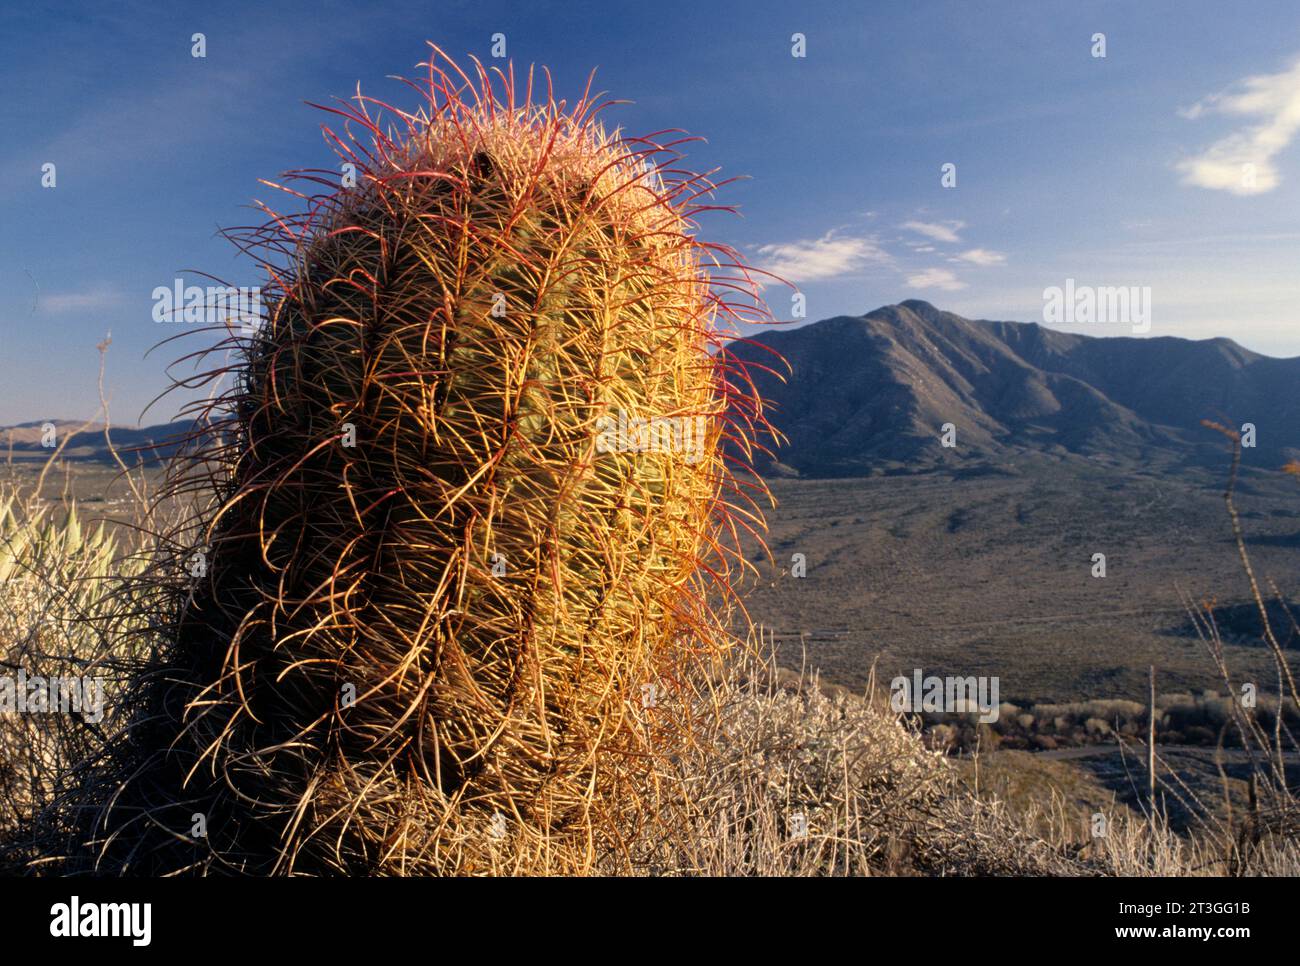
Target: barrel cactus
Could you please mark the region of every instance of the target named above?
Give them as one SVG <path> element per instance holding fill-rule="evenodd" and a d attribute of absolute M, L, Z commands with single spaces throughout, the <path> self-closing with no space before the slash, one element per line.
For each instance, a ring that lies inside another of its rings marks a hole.
<path fill-rule="evenodd" d="M 345 123 L 328 135 L 345 173 L 300 171 L 284 183 L 303 209 L 233 236 L 265 266 L 264 315 L 252 332 L 231 332 L 228 390 L 206 406 L 196 447 L 173 469 L 172 496 L 211 481 L 217 497 L 202 514 L 189 579 L 174 586 L 176 618 L 167 666 L 141 681 L 131 780 L 96 817 L 102 857 L 157 871 L 408 874 L 489 871 L 585 872 L 631 822 L 654 820 L 645 789 L 654 760 L 689 739 L 689 720 L 658 711 L 661 697 L 687 686 L 730 645 L 739 535 L 760 530 L 762 484 L 747 473 L 748 456 L 765 420 L 744 369 L 723 347 L 738 321 L 757 321 L 764 310 L 752 275 L 729 250 L 698 241 L 692 219 L 714 190 L 707 178 L 675 171 L 675 145 L 611 134 L 599 121 L 597 99 L 557 104 L 540 74 L 460 69 L 435 49 L 420 83 L 422 109 L 405 113 L 364 97 L 332 109 Z"/>

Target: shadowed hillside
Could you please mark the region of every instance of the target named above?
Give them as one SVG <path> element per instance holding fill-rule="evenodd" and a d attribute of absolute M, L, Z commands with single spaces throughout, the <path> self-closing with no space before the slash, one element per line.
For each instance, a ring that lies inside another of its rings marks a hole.
<path fill-rule="evenodd" d="M 0 429 L 0 447 L 15 460 L 45 460 L 67 439 L 60 456 L 65 459 L 93 462 L 113 462 L 103 423 L 86 424 L 78 421 L 51 420 L 54 429 L 53 446 L 44 445 L 46 434 L 44 421 L 28 422 Z M 179 421 L 173 423 L 137 428 L 113 426 L 109 432 L 113 447 L 128 464 L 157 462 L 172 456 L 184 435 L 191 431 L 193 422 Z"/>
<path fill-rule="evenodd" d="M 754 339 L 784 355 L 792 370 L 785 382 L 765 373 L 756 373 L 759 390 L 776 405 L 772 421 L 789 439 L 776 458 L 803 476 L 829 477 L 924 469 L 945 463 L 1003 463 L 1020 450 L 1149 466 L 1179 464 L 1217 465 L 1221 458 L 1219 440 L 1199 426 L 1203 418 L 1255 423 L 1258 447 L 1246 450 L 1247 462 L 1275 468 L 1300 450 L 1300 359 L 1275 359 L 1253 353 L 1224 338 L 1198 341 L 1167 337 L 1147 339 L 1069 335 L 1031 323 L 972 321 L 914 299 L 857 317 L 835 317 L 794 330 L 765 332 Z M 771 355 L 756 345 L 734 344 L 729 349 L 739 359 L 771 364 Z M 956 425 L 957 447 L 945 450 L 938 441 L 943 423 Z"/>

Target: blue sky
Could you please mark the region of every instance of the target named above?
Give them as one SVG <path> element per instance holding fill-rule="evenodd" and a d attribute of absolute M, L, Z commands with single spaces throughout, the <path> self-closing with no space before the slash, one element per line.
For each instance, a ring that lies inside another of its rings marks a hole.
<path fill-rule="evenodd" d="M 1042 321 L 1045 289 L 1073 277 L 1079 285 L 1150 287 L 1153 336 L 1228 337 L 1267 355 L 1300 355 L 1300 9 L 1293 2 L 1057 3 L 522 2 L 318 3 L 6 5 L 0 23 L 6 92 L 0 116 L 0 423 L 91 416 L 97 408 L 97 342 L 111 329 L 108 380 L 115 422 L 133 423 L 166 382 L 165 365 L 183 350 L 173 345 L 145 353 L 177 328 L 153 322 L 151 293 L 191 268 L 251 286 L 259 279 L 216 229 L 250 223 L 249 201 L 275 197 L 256 181 L 290 168 L 335 165 L 319 131 L 324 117 L 304 104 L 363 91 L 405 105 L 411 96 L 385 75 L 414 73 L 430 39 L 452 54 L 490 58 L 491 34 L 504 32 L 512 61 L 549 65 L 563 94 L 575 95 L 596 67 L 599 88 L 634 102 L 608 115 L 632 134 L 679 126 L 709 139 L 689 152 L 691 165 L 750 177 L 723 195 L 744 214 L 704 217 L 701 232 L 788 276 L 806 296 L 809 321 L 917 297 L 973 317 Z M 144 424 L 172 418 L 176 399 L 146 412 Z M 788 292 L 773 288 L 774 311 L 789 317 Z M 193 33 L 206 34 L 207 57 L 191 57 Z M 806 57 L 790 56 L 795 32 L 806 36 Z M 956 188 L 940 184 L 945 163 L 956 164 Z M 56 164 L 56 187 L 41 186 L 45 163 Z M 1105 34 L 1106 57 L 1093 57 L 1095 33 Z M 1072 331 L 1126 335 L 1080 324 Z"/>

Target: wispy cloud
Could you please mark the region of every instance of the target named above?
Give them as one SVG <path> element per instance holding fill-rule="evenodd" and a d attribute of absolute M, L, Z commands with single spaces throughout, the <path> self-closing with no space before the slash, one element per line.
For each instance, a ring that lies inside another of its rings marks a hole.
<path fill-rule="evenodd" d="M 831 232 L 821 238 L 761 246 L 756 250 L 760 259 L 758 267 L 797 284 L 849 275 L 870 264 L 881 264 L 890 262 L 890 257 L 872 236 L 841 236 Z"/>
<path fill-rule="evenodd" d="M 965 223 L 961 221 L 927 222 L 913 220 L 901 223 L 900 228 L 914 232 L 936 241 L 952 244 L 961 241 L 958 232 L 965 227 Z"/>
<path fill-rule="evenodd" d="M 942 268 L 932 268 L 908 276 L 905 281 L 910 288 L 919 289 L 927 289 L 932 288 L 947 291 L 956 291 L 966 287 L 965 283 L 961 282 L 952 271 Z"/>
<path fill-rule="evenodd" d="M 974 248 L 958 254 L 953 260 L 965 262 L 976 266 L 985 267 L 995 266 L 1004 264 L 1006 260 L 1005 254 L 996 251 L 980 248 Z"/>
<path fill-rule="evenodd" d="M 1273 159 L 1288 146 L 1300 131 L 1300 59 L 1288 70 L 1280 73 L 1247 77 L 1228 91 L 1206 97 L 1179 113 L 1192 121 L 1210 112 L 1259 119 L 1258 123 L 1242 128 L 1215 142 L 1198 155 L 1176 163 L 1184 184 L 1245 195 L 1265 194 L 1278 186 L 1280 177 Z"/>
<path fill-rule="evenodd" d="M 38 296 L 38 308 L 44 312 L 57 313 L 91 310 L 121 303 L 124 297 L 120 291 L 108 288 L 98 288 L 82 292 L 42 293 Z"/>

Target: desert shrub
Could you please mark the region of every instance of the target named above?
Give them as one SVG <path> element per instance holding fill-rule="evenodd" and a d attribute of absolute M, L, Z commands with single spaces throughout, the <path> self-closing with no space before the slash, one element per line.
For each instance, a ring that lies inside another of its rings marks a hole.
<path fill-rule="evenodd" d="M 1102 719 L 1094 717 L 1086 719 L 1085 728 L 1088 735 L 1100 737 L 1109 733 L 1111 729 L 1109 723 Z"/>
<path fill-rule="evenodd" d="M 976 797 L 941 753 L 928 749 L 922 736 L 887 707 L 844 692 L 825 694 L 814 677 L 782 683 L 773 663 L 752 647 L 731 661 L 702 704 L 684 712 L 704 722 L 685 754 L 660 763 L 654 775 L 655 821 L 645 823 L 600 861 L 600 871 L 617 874 L 742 875 L 1095 874 L 1100 867 L 1036 836 L 1000 803 Z"/>
<path fill-rule="evenodd" d="M 939 724 L 925 730 L 925 735 L 928 746 L 936 751 L 945 752 L 956 744 L 958 739 L 958 730 L 950 724 Z"/>
<path fill-rule="evenodd" d="M 121 709 L 116 699 L 139 655 L 133 630 L 147 623 L 124 592 L 141 565 L 100 522 L 88 526 L 74 502 L 64 506 L 47 503 L 9 483 L 0 488 L 0 702 L 0 840 L 14 835 L 52 804 L 61 783 L 100 751 L 105 736 L 121 726 Z"/>

